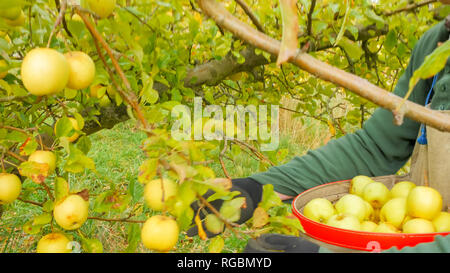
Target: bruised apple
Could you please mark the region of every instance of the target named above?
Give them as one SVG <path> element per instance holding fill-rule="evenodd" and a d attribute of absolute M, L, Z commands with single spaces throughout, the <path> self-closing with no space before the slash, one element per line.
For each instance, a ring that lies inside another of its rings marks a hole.
<path fill-rule="evenodd" d="M 53 214 L 56 222 L 58 225 L 67 230 L 72 230 L 77 229 L 82 226 L 87 219 L 88 215 L 89 203 L 83 199 L 80 195 L 75 194 L 71 194 L 57 203 L 54 208 Z"/>
<path fill-rule="evenodd" d="M 48 174 L 52 174 L 55 171 L 56 167 L 56 157 L 54 153 L 50 151 L 46 151 L 38 150 L 34 152 L 29 156 L 28 161 L 33 162 L 44 164 L 47 164 L 49 168 L 48 170 Z"/>
<path fill-rule="evenodd" d="M 71 243 L 68 238 L 64 235 L 60 233 L 51 233 L 42 237 L 39 241 L 37 245 L 37 249 L 36 252 L 39 253 L 68 253 L 72 252 Z"/>
<path fill-rule="evenodd" d="M 390 199 L 391 195 L 390 191 L 389 190 L 383 183 L 379 182 L 374 182 L 365 186 L 363 192 L 363 198 L 368 202 L 369 202 L 374 209 L 379 208 L 380 208 Z"/>

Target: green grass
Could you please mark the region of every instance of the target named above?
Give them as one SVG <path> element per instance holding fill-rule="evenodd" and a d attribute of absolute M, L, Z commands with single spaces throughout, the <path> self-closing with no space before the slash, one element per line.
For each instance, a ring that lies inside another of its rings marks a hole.
<path fill-rule="evenodd" d="M 95 162 L 97 173 L 87 171 L 82 174 L 70 175 L 68 181 L 73 192 L 89 189 L 91 204 L 96 195 L 113 187 L 117 187 L 127 191 L 130 182 L 134 181 L 137 196 L 142 197 L 143 185 L 137 182 L 138 168 L 146 157 L 140 147 L 146 137 L 144 133 L 136 130 L 131 122 L 124 122 L 109 130 L 103 130 L 89 136 L 92 145 L 88 154 Z M 29 235 L 23 231 L 22 226 L 32 217 L 41 213 L 41 208 L 33 205 L 24 203 L 19 200 L 5 207 L 0 223 L 0 252 L 34 252 L 38 241 L 41 235 Z M 127 233 L 128 223 L 116 222 L 109 222 L 89 220 L 79 229 L 86 237 L 95 237 L 102 241 L 105 252 L 123 252 L 127 246 Z M 225 159 L 225 166 L 232 177 L 244 177 L 260 171 L 260 162 L 244 152 L 231 160 Z M 294 143 L 289 135 L 281 136 L 279 149 L 287 149 L 288 153 L 284 161 L 287 161 L 295 155 L 301 155 L 311 148 L 311 141 L 317 141 L 317 131 L 319 127 L 308 125 L 310 129 L 305 131 L 304 138 L 309 139 L 309 143 Z M 203 241 L 197 237 L 188 238 L 182 233 L 175 252 L 208 252 L 208 242 Z M 228 230 L 223 236 L 225 241 L 224 252 L 242 252 L 249 236 L 242 232 L 238 237 Z M 46 193 L 38 189 L 29 199 L 41 202 L 45 199 Z M 214 163 L 210 165 L 219 177 L 224 175 L 220 163 Z M 127 210 L 120 215 L 112 213 L 101 216 L 107 218 L 119 218 L 127 215 Z M 136 252 L 149 252 L 140 243 Z M 154 214 L 144 205 L 142 208 L 147 216 Z M 80 238 L 76 232 L 69 232 L 78 242 Z M 44 234 L 51 231 L 49 224 L 43 230 Z M 23 183 L 34 184 L 27 180 Z M 217 149 L 217 155 L 221 152 Z"/>

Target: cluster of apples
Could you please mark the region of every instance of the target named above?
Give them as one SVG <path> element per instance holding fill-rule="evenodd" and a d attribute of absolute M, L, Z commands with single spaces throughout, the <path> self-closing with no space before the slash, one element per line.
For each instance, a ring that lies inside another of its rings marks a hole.
<path fill-rule="evenodd" d="M 160 252 L 168 252 L 176 245 L 179 235 L 179 228 L 176 220 L 169 216 L 159 215 L 152 215 L 143 225 L 141 231 L 141 240 L 144 246 L 149 249 Z M 164 211 L 167 209 L 166 202 L 171 199 L 175 198 L 178 192 L 178 184 L 170 179 L 165 178 L 163 179 L 154 179 L 145 184 L 144 189 L 144 199 L 149 208 L 156 212 Z M 169 212 L 173 215 L 178 215 L 175 209 Z"/>
<path fill-rule="evenodd" d="M 424 186 L 416 186 L 413 182 L 407 181 L 398 182 L 389 190 L 383 183 L 374 181 L 369 177 L 360 175 L 355 177 L 351 180 L 349 192 L 343 196 L 333 204 L 326 198 L 316 198 L 309 201 L 304 207 L 303 214 L 310 219 L 334 227 L 359 231 L 389 233 L 417 233 L 450 232 L 450 213 L 442 211 L 442 195 L 432 187 Z"/>
<path fill-rule="evenodd" d="M 54 204 L 53 216 L 57 224 L 62 228 L 66 230 L 74 230 L 79 228 L 86 222 L 88 215 L 89 203 L 83 199 L 79 194 L 70 194 Z M 0 205 L 13 203 L 19 196 L 22 188 L 22 186 L 20 178 L 14 174 L 6 173 L 0 173 Z M 51 233 L 41 238 L 38 243 L 37 250 L 38 253 L 43 253 L 48 252 L 52 253 L 59 252 L 71 252 L 71 248 L 62 242 L 70 242 L 65 235 L 61 233 Z M 48 165 L 48 173 L 49 175 L 53 174 L 56 168 L 56 155 L 51 151 L 45 151 L 39 150 L 34 152 L 29 156 L 28 161 Z"/>

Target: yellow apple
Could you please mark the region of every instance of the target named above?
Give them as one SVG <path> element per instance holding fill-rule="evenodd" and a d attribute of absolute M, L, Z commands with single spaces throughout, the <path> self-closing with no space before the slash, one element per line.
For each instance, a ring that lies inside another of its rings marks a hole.
<path fill-rule="evenodd" d="M 51 233 L 42 237 L 39 241 L 37 245 L 37 249 L 36 252 L 39 253 L 68 253 L 72 252 L 71 243 L 68 238 L 64 235 L 60 233 Z"/>
<path fill-rule="evenodd" d="M 173 181 L 169 179 L 163 179 L 163 183 L 161 183 L 161 179 L 156 179 L 147 183 L 144 188 L 144 198 L 148 206 L 153 210 L 158 211 L 162 211 L 164 208 L 164 204 L 169 198 L 173 197 L 177 194 L 178 188 L 178 184 Z M 164 195 L 162 189 L 164 187 Z"/>
<path fill-rule="evenodd" d="M 389 223 L 384 222 L 380 222 L 376 228 L 375 228 L 374 232 L 383 233 L 398 233 L 401 231 L 396 228 L 396 227 Z"/>
<path fill-rule="evenodd" d="M 336 211 L 333 205 L 328 199 L 322 198 L 315 198 L 311 200 L 305 205 L 305 206 L 303 210 L 303 214 L 308 218 L 314 221 L 325 223 L 330 217 L 336 213 Z"/>
<path fill-rule="evenodd" d="M 434 219 L 439 213 L 442 209 L 442 203 L 443 203 L 441 194 L 436 190 L 430 187 L 424 186 L 415 186 L 410 192 L 407 198 L 407 212 L 410 216 L 430 220 Z"/>
<path fill-rule="evenodd" d="M 402 197 L 406 198 L 411 190 L 413 188 L 416 186 L 413 182 L 407 181 L 402 181 L 397 183 L 392 187 L 391 192 L 392 198 L 401 197 Z"/>
<path fill-rule="evenodd" d="M 77 229 L 82 226 L 88 217 L 89 203 L 80 196 L 76 194 L 71 194 L 58 202 L 55 206 L 53 213 L 56 223 L 63 228 L 67 230 L 72 230 Z"/>
<path fill-rule="evenodd" d="M 405 233 L 428 233 L 435 232 L 435 229 L 431 221 L 425 219 L 419 218 L 415 218 L 408 221 L 404 224 L 402 229 L 404 234 Z"/>
<path fill-rule="evenodd" d="M 357 230 L 355 231 L 361 230 L 361 225 L 359 220 L 356 216 L 352 215 L 343 214 L 339 213 L 334 215 L 329 218 L 326 224 L 333 227 L 352 230 Z"/>
<path fill-rule="evenodd" d="M 21 11 L 20 15 L 16 18 L 12 20 L 8 19 L 5 19 L 5 22 L 9 25 L 14 27 L 18 26 L 22 26 L 25 23 L 26 17 L 22 10 Z"/>
<path fill-rule="evenodd" d="M 35 48 L 28 52 L 23 60 L 21 67 L 21 75 L 23 83 L 27 90 L 32 94 L 38 96 L 51 95 L 60 92 L 66 87 L 69 77 L 69 65 L 64 55 L 54 49 L 46 48 Z"/>
<path fill-rule="evenodd" d="M 433 224 L 435 228 L 436 232 L 450 232 L 450 213 L 446 212 L 440 212 L 437 217 L 435 217 L 432 221 Z"/>
<path fill-rule="evenodd" d="M 48 171 L 49 176 L 51 174 L 55 171 L 56 167 L 56 157 L 54 153 L 50 151 L 46 151 L 38 150 L 34 152 L 29 156 L 28 161 L 33 162 L 35 162 L 43 164 L 47 164 L 49 168 Z"/>
<path fill-rule="evenodd" d="M 160 252 L 166 252 L 171 250 L 176 244 L 178 240 L 179 233 L 179 229 L 176 221 L 169 217 L 160 215 L 156 215 L 149 218 L 144 224 L 141 230 L 141 239 L 143 243 L 146 248 Z"/>
<path fill-rule="evenodd" d="M 351 180 L 350 185 L 349 193 L 354 194 L 355 194 L 362 197 L 363 191 L 365 186 L 373 182 L 374 182 L 370 177 L 362 175 L 358 175 L 360 176 L 356 176 Z"/>
<path fill-rule="evenodd" d="M 114 10 L 116 2 L 116 0 L 88 0 L 88 5 L 91 11 L 92 11 L 102 19 L 107 17 L 112 14 Z"/>
<path fill-rule="evenodd" d="M 14 201 L 15 201 L 20 194 L 22 187 L 21 180 L 16 175 L 7 173 L 0 173 L 0 205 L 12 203 Z"/>
<path fill-rule="evenodd" d="M 344 214 L 354 215 L 359 221 L 362 221 L 366 219 L 368 213 L 366 205 L 364 202 L 364 200 L 360 197 L 354 194 L 346 194 L 340 198 L 336 203 L 335 206 L 337 213 Z"/>
<path fill-rule="evenodd" d="M 12 7 L 4 9 L 0 9 L 0 17 L 7 18 L 5 19 L 13 20 L 19 17 L 22 11 L 21 7 L 19 6 L 16 6 Z"/>
<path fill-rule="evenodd" d="M 406 203 L 406 198 L 402 197 L 397 197 L 399 198 L 394 198 L 389 200 L 381 209 L 380 214 L 380 220 L 384 222 L 387 222 L 393 225 L 397 228 L 400 229 L 404 221 L 407 216 Z"/>
<path fill-rule="evenodd" d="M 0 62 L 0 67 L 2 70 L 5 69 L 5 71 L 1 71 L 0 74 L 0 79 L 1 79 L 5 78 L 8 73 L 8 69 L 7 71 L 8 65 L 5 60 L 1 59 Z"/>
<path fill-rule="evenodd" d="M 383 183 L 379 182 L 374 182 L 365 186 L 363 192 L 363 199 L 370 203 L 373 208 L 380 208 L 390 199 L 391 195 L 389 190 Z"/>
<path fill-rule="evenodd" d="M 83 52 L 79 51 L 72 51 L 64 54 L 68 62 L 69 66 L 69 79 L 67 85 L 68 88 L 75 89 L 77 90 L 87 88 L 91 84 L 94 79 L 95 75 L 95 65 L 93 61 L 90 56 Z"/>
<path fill-rule="evenodd" d="M 361 223 L 361 227 L 360 230 L 363 231 L 370 232 L 374 232 L 378 225 L 372 221 L 365 221 Z"/>

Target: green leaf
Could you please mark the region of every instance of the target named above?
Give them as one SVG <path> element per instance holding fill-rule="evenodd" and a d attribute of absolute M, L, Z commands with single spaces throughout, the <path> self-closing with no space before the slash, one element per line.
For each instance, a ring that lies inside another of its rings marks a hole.
<path fill-rule="evenodd" d="M 263 192 L 262 199 L 258 206 L 266 210 L 266 211 L 275 206 L 279 206 L 283 203 L 282 202 L 280 198 L 275 192 L 272 184 L 267 184 L 263 186 Z"/>
<path fill-rule="evenodd" d="M 68 137 L 72 131 L 73 129 L 72 123 L 70 121 L 68 117 L 64 116 L 57 121 L 55 125 L 55 134 L 57 138 L 64 137 Z"/>
<path fill-rule="evenodd" d="M 144 161 L 139 168 L 138 181 L 141 183 L 145 184 L 153 179 L 156 175 L 157 169 L 159 164 L 159 160 L 156 158 L 151 158 Z"/>
<path fill-rule="evenodd" d="M 52 212 L 54 208 L 54 203 L 53 201 L 49 199 L 50 200 L 48 200 L 44 203 L 42 208 L 44 212 Z"/>
<path fill-rule="evenodd" d="M 217 236 L 209 240 L 208 252 L 211 253 L 221 253 L 224 247 L 225 243 L 223 238 L 221 237 L 223 236 Z"/>
<path fill-rule="evenodd" d="M 229 221 L 234 222 L 238 220 L 239 220 L 241 213 L 241 208 L 245 203 L 245 197 L 237 197 L 237 198 L 230 200 L 226 201 L 225 200 L 220 209 L 220 213 L 223 217 Z"/>
<path fill-rule="evenodd" d="M 67 181 L 64 178 L 60 177 L 56 177 L 55 182 L 55 202 L 57 202 L 62 199 L 69 195 L 69 185 Z"/>
<path fill-rule="evenodd" d="M 352 41 L 345 37 L 342 37 L 342 38 L 339 44 L 342 47 L 352 60 L 356 61 L 360 59 L 360 58 L 364 52 L 358 44 Z"/>
<path fill-rule="evenodd" d="M 48 175 L 49 168 L 48 164 L 44 163 L 39 163 L 31 161 L 25 161 L 20 164 L 18 169 L 20 174 L 29 178 L 33 181 L 39 184 L 41 183 L 45 180 Z"/>
<path fill-rule="evenodd" d="M 38 145 L 37 140 L 36 142 L 35 138 L 29 138 L 29 141 L 26 142 L 25 145 L 20 147 L 20 155 L 25 156 L 27 156 L 34 152 L 37 149 Z"/>
<path fill-rule="evenodd" d="M 385 43 L 384 41 L 384 46 L 387 51 L 392 51 L 392 49 L 396 46 L 397 42 L 397 36 L 395 30 L 390 30 L 386 36 Z"/>
<path fill-rule="evenodd" d="M 76 147 L 81 150 L 84 154 L 87 154 L 90 150 L 92 145 L 91 142 L 90 138 L 86 136 L 82 136 L 77 140 Z"/>
<path fill-rule="evenodd" d="M 103 247 L 102 242 L 95 238 L 82 238 L 82 247 L 86 253 L 103 253 Z"/>
<path fill-rule="evenodd" d="M 94 203 L 94 211 L 100 213 L 106 213 L 111 211 L 120 212 L 124 211 L 127 207 L 130 202 L 132 197 L 128 194 L 124 194 L 119 192 L 115 190 L 112 190 L 101 193 L 95 200 Z"/>
<path fill-rule="evenodd" d="M 83 172 L 86 168 L 88 169 L 95 170 L 95 164 L 93 160 L 84 154 L 81 150 L 77 148 L 71 143 L 68 144 L 69 150 L 69 154 L 67 158 L 65 163 L 64 168 L 66 171 L 74 173 L 78 173 Z"/>
<path fill-rule="evenodd" d="M 51 222 L 52 218 L 52 214 L 48 213 L 44 213 L 35 217 L 34 217 L 33 221 L 33 225 L 40 225 L 42 226 Z"/>
<path fill-rule="evenodd" d="M 409 84 L 409 90 L 405 97 L 406 100 L 412 91 L 414 87 L 420 79 L 426 79 L 432 77 L 444 68 L 447 61 L 450 55 L 450 40 L 447 40 L 445 43 L 438 47 L 429 55 L 425 57 L 424 61 L 420 67 L 415 71 L 414 71 L 413 75 L 410 79 Z"/>
<path fill-rule="evenodd" d="M 345 32 L 346 28 L 346 26 L 350 9 L 350 4 L 349 6 L 348 0 L 346 0 L 346 10 L 342 24 L 339 32 L 335 41 L 334 45 L 338 45 Z"/>

